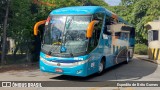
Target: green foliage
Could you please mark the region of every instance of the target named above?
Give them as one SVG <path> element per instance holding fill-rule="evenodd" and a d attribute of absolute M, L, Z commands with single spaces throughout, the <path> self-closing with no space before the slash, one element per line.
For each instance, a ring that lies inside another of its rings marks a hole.
<path fill-rule="evenodd" d="M 102 0 L 89 0 L 89 1 L 92 5 L 96 5 L 108 8 L 109 7 L 107 3 L 106 3 Z"/>
<path fill-rule="evenodd" d="M 41 1 L 53 4 L 54 5 L 56 6 L 39 5 L 38 12 L 38 13 L 37 17 L 42 20 L 42 19 L 46 19 L 50 12 L 55 9 L 69 6 L 79 6 L 83 4 L 79 1 L 73 0 L 41 0 Z"/>
<path fill-rule="evenodd" d="M 140 0 L 121 0 L 121 5 L 128 6 L 133 4 L 137 2 L 138 1 Z"/>
<path fill-rule="evenodd" d="M 147 55 L 148 49 L 148 47 L 144 44 L 137 44 L 136 43 L 135 47 L 134 51 L 135 49 L 134 53 L 136 54 L 143 55 Z"/>
<path fill-rule="evenodd" d="M 13 38 L 15 40 L 16 48 L 22 48 L 23 52 L 27 52 L 29 48 L 27 47 L 29 47 L 29 43 L 33 40 L 33 27 L 36 21 L 34 20 L 36 20 L 35 16 L 31 14 L 30 7 L 30 6 L 32 2 L 32 0 L 23 0 L 25 1 L 19 0 L 11 0 L 10 3 L 10 9 L 9 9 L 11 13 L 9 14 L 11 14 L 8 20 L 9 25 L 9 29 L 7 29 L 7 36 Z"/>

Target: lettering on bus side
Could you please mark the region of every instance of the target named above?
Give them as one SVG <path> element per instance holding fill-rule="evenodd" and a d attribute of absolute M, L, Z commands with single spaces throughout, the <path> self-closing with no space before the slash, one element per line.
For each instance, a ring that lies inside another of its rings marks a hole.
<path fill-rule="evenodd" d="M 83 58 L 75 57 L 74 60 L 83 60 Z"/>

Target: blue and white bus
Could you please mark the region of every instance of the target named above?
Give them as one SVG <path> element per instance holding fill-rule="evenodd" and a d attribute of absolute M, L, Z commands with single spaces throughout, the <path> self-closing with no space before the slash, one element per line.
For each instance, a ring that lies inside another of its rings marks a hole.
<path fill-rule="evenodd" d="M 59 74 L 75 76 L 80 76 L 84 77 L 95 73 L 99 73 L 99 74 L 103 73 L 104 69 L 108 68 L 117 64 L 124 62 L 128 63 L 131 58 L 133 57 L 134 45 L 135 29 L 122 19 L 115 14 L 108 10 L 102 7 L 98 6 L 78 6 L 74 7 L 67 7 L 54 10 L 51 12 L 47 19 L 36 23 L 34 29 L 34 35 L 38 35 L 38 26 L 45 23 L 45 29 L 42 42 L 40 56 L 40 71 L 47 72 Z"/>

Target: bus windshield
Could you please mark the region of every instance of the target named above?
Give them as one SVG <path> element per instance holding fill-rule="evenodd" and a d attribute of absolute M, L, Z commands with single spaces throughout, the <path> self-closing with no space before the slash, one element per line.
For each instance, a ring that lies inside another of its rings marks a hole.
<path fill-rule="evenodd" d="M 42 47 L 42 51 L 47 51 L 45 52 L 51 53 L 51 55 L 59 54 L 59 56 L 61 56 L 60 54 L 68 54 L 73 56 L 75 54 L 81 53 L 85 53 L 87 49 L 88 41 L 86 38 L 86 32 L 88 25 L 89 24 L 91 20 L 91 16 L 62 16 L 55 15 L 51 16 L 50 15 L 50 20 L 48 24 L 47 26 L 46 24 L 45 30 L 43 42 Z"/>

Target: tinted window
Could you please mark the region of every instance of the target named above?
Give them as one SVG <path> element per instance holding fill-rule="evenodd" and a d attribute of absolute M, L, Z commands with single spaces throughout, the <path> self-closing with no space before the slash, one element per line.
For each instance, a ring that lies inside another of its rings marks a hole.
<path fill-rule="evenodd" d="M 158 34 L 159 34 L 157 30 L 153 30 L 153 40 L 158 40 Z"/>
<path fill-rule="evenodd" d="M 108 16 L 106 16 L 105 20 L 105 24 L 103 34 L 110 35 L 112 34 L 110 33 L 112 32 L 108 31 L 107 25 L 111 25 L 116 23 L 112 17 Z"/>

